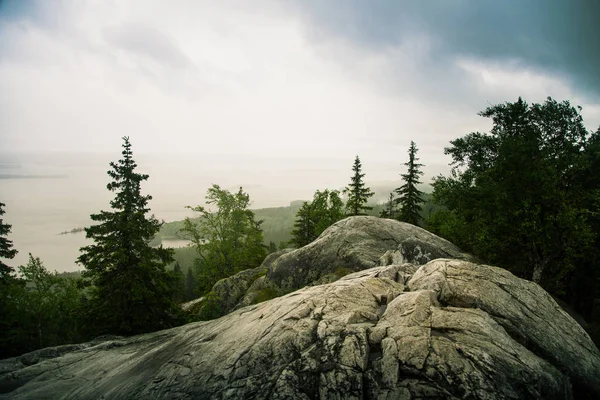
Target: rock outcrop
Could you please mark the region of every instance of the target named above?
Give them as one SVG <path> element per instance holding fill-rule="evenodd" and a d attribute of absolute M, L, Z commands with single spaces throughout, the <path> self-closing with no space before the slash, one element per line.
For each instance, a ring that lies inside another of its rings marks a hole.
<path fill-rule="evenodd" d="M 111 338 L 60 350 L 45 349 L 44 356 L 27 355 L 0 362 L 0 398 L 23 399 L 27 398 L 220 399 L 254 398 L 259 399 L 460 399 L 545 399 L 600 398 L 600 354 L 584 331 L 536 284 L 522 280 L 501 269 L 458 260 L 439 259 L 422 266 L 403 264 L 376 267 L 348 275 L 334 283 L 307 287 L 281 297 L 237 310 L 217 320 L 194 323 L 168 330 L 127 338 Z M 378 261 L 368 257 L 365 263 Z"/>
<path fill-rule="evenodd" d="M 278 296 L 306 286 L 333 282 L 346 274 L 382 265 L 409 263 L 421 265 L 437 258 L 450 258 L 474 261 L 473 257 L 449 242 L 423 229 L 410 224 L 393 220 L 367 216 L 355 216 L 339 221 L 327 229 L 312 243 L 299 249 L 289 249 L 276 252 L 268 256 L 259 268 L 244 271 L 215 283 L 210 296 L 210 302 L 200 302 L 195 305 L 191 312 L 202 315 L 207 307 L 210 315 L 224 315 L 236 309 Z"/>
<path fill-rule="evenodd" d="M 395 220 L 366 216 L 355 216 L 339 221 L 328 228 L 314 241 L 308 245 L 278 257 L 267 270 L 267 278 L 284 292 L 289 292 L 316 282 L 322 282 L 322 278 L 329 275 L 336 279 L 336 271 L 341 269 L 353 272 L 382 265 L 409 263 L 421 265 L 437 258 L 452 258 L 472 261 L 473 257 L 449 242 L 419 227 Z"/>

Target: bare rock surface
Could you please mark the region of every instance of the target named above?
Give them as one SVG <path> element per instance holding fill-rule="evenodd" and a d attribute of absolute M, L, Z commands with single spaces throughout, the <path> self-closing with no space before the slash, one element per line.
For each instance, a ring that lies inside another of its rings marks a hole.
<path fill-rule="evenodd" d="M 204 307 L 209 307 L 218 315 L 224 315 L 236 309 L 257 303 L 265 298 L 271 298 L 306 286 L 330 283 L 347 274 L 381 265 L 410 263 L 421 265 L 437 258 L 449 258 L 467 260 L 473 260 L 472 256 L 464 252 L 451 243 L 419 227 L 395 220 L 366 216 L 353 216 L 338 222 L 327 229 L 312 243 L 299 249 L 286 249 L 270 254 L 258 268 L 246 270 L 219 281 L 214 285 L 210 294 L 211 302 L 197 302 L 190 311 L 201 315 Z"/>
<path fill-rule="evenodd" d="M 47 349 L 48 357 L 22 356 L 0 362 L 0 398 L 155 399 L 316 399 L 542 399 L 599 398 L 600 354 L 584 331 L 539 286 L 522 280 L 501 269 L 457 260 L 435 260 L 423 266 L 400 264 L 375 267 L 348 275 L 334 283 L 307 287 L 269 301 L 237 310 L 219 319 L 128 338 L 109 338 L 53 352 Z"/>
<path fill-rule="evenodd" d="M 473 257 L 446 240 L 416 226 L 399 221 L 368 216 L 355 216 L 339 221 L 328 228 L 314 241 L 308 245 L 280 256 L 267 268 L 267 278 L 284 292 L 289 292 L 310 284 L 329 274 L 335 274 L 338 269 L 346 269 L 357 271 L 380 265 L 411 263 L 421 265 L 438 258 L 453 258 L 473 261 Z"/>

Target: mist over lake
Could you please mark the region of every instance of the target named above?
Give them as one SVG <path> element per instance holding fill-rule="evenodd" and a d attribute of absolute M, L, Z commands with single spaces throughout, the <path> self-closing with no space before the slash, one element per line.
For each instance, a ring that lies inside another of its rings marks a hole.
<path fill-rule="evenodd" d="M 26 263 L 30 252 L 41 259 L 49 270 L 70 271 L 81 269 L 75 262 L 79 254 L 79 248 L 86 245 L 85 233 L 79 232 L 60 235 L 59 233 L 91 225 L 90 214 L 109 209 L 113 194 L 105 188 L 110 179 L 106 173 L 110 162 L 120 158 L 120 149 L 116 148 L 114 153 L 73 153 L 65 152 L 4 154 L 0 166 L 0 200 L 6 204 L 5 222 L 13 225 L 10 237 L 19 253 L 9 264 L 15 267 Z M 245 156 L 199 155 L 137 154 L 133 148 L 139 171 L 151 175 L 142 185 L 143 193 L 153 195 L 150 206 L 156 217 L 169 222 L 195 215 L 184 206 L 202 204 L 207 189 L 213 182 L 229 190 L 236 190 L 241 185 L 251 198 L 253 208 L 286 206 L 293 200 L 310 199 L 316 189 L 341 189 L 349 179 L 352 160 L 333 157 L 314 159 L 304 158 L 288 159 Z M 377 193 L 379 187 L 394 187 L 401 166 L 382 161 L 365 163 L 366 177 Z M 442 166 L 426 168 L 432 177 Z M 377 194 L 382 202 L 388 194 L 382 192 Z"/>

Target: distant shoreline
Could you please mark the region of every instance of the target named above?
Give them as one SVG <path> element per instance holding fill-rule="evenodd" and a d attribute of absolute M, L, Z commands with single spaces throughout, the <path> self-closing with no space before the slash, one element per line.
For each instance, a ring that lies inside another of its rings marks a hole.
<path fill-rule="evenodd" d="M 64 231 L 57 234 L 59 235 L 64 235 L 77 233 L 82 232 L 86 229 L 84 228 L 74 228 L 68 231 Z"/>
<path fill-rule="evenodd" d="M 68 178 L 68 175 L 37 175 L 17 174 L 0 174 L 0 179 L 64 179 Z"/>

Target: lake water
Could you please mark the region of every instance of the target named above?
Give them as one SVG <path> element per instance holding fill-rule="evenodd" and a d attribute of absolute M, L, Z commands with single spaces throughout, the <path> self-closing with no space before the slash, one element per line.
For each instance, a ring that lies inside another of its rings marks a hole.
<path fill-rule="evenodd" d="M 90 215 L 103 209 L 108 210 L 113 194 L 106 189 L 109 178 L 106 173 L 109 162 L 117 159 L 120 154 L 78 153 L 52 153 L 48 154 L 0 154 L 0 202 L 6 203 L 4 221 L 12 225 L 11 239 L 19 253 L 15 259 L 7 261 L 10 266 L 26 264 L 29 251 L 41 259 L 49 270 L 70 271 L 82 268 L 74 263 L 79 254 L 79 248 L 88 244 L 84 232 L 61 235 L 58 233 L 91 225 Z M 288 159 L 211 155 L 143 155 L 135 155 L 139 171 L 150 175 L 149 180 L 143 183 L 142 191 L 153 195 L 150 207 L 157 218 L 167 221 L 179 220 L 195 214 L 184 206 L 202 204 L 207 189 L 213 182 L 231 190 L 236 190 L 241 185 L 251 198 L 253 208 L 285 206 L 296 199 L 310 199 L 316 189 L 341 188 L 349 179 L 352 160 L 335 158 L 321 159 Z M 367 176 L 381 185 L 394 185 L 393 179 L 399 172 L 393 164 L 383 162 L 379 164 L 371 163 Z M 176 247 L 185 243 L 164 243 Z M 380 193 L 381 201 L 385 199 L 388 193 Z"/>

